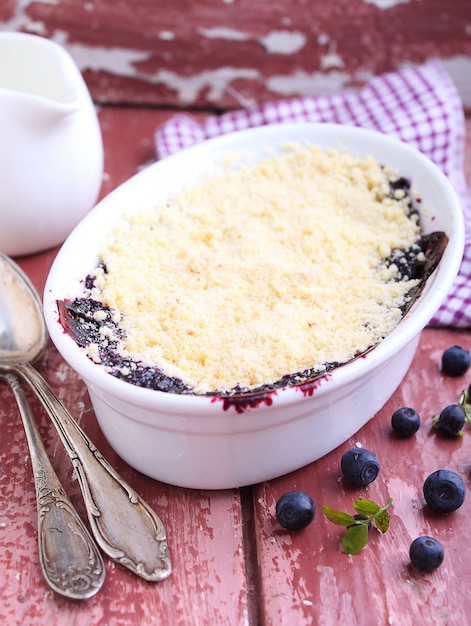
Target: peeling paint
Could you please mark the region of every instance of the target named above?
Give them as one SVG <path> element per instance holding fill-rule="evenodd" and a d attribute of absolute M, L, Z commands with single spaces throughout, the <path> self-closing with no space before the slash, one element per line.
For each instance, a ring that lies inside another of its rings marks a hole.
<path fill-rule="evenodd" d="M 345 88 L 352 81 L 352 76 L 346 72 L 337 71 L 333 71 L 327 74 L 316 72 L 310 74 L 303 71 L 298 71 L 292 74 L 273 76 L 267 80 L 267 88 L 274 93 L 286 96 L 292 96 L 293 94 L 304 95 L 327 95 L 336 93 Z M 371 76 L 365 76 L 365 81 Z"/>
<path fill-rule="evenodd" d="M 177 92 L 179 101 L 183 104 L 194 101 L 202 89 L 208 89 L 207 97 L 209 101 L 218 101 L 227 91 L 228 87 L 234 80 L 241 79 L 255 80 L 260 78 L 259 72 L 249 68 L 242 68 L 222 67 L 215 70 L 204 71 L 198 74 L 183 77 L 176 73 L 162 68 L 155 74 L 149 74 L 136 71 L 134 64 L 148 60 L 152 57 L 151 53 L 134 50 L 117 48 L 89 47 L 79 44 L 67 44 L 67 35 L 62 32 L 56 32 L 52 39 L 67 48 L 75 62 L 81 71 L 90 70 L 107 72 L 124 77 L 132 78 L 145 81 L 150 84 L 162 84 Z"/>
<path fill-rule="evenodd" d="M 86 46 L 81 44 L 71 44 L 67 43 L 67 34 L 62 31 L 56 31 L 51 39 L 66 48 L 81 71 L 87 70 L 104 71 L 121 76 L 132 77 L 136 77 L 137 72 L 133 64 L 149 60 L 153 55 L 149 52 L 145 52 L 136 50 L 119 48 L 112 48 L 99 46 L 95 47 Z"/>
<path fill-rule="evenodd" d="M 223 27 L 216 27 L 212 28 L 202 28 L 198 29 L 199 33 L 208 38 L 217 38 L 224 39 L 232 41 L 245 41 L 249 39 L 249 36 L 244 32 L 229 28 Z"/>
<path fill-rule="evenodd" d="M 25 12 L 31 4 L 37 3 L 47 5 L 58 5 L 61 0 L 18 0 L 16 15 L 10 20 L 6 22 L 0 23 L 0 31 L 24 31 L 39 35 L 45 35 L 47 31 L 45 24 L 41 21 L 31 19 Z"/>
<path fill-rule="evenodd" d="M 189 77 L 183 77 L 173 72 L 166 70 L 161 70 L 154 76 L 150 78 L 152 83 L 162 83 L 174 90 L 178 93 L 180 102 L 185 103 L 194 101 L 202 89 L 208 88 L 207 99 L 214 102 L 219 100 L 223 96 L 227 89 L 234 80 L 243 79 L 255 80 L 260 78 L 259 72 L 249 68 L 246 69 L 242 68 L 222 67 L 212 71 L 204 71 Z"/>
<path fill-rule="evenodd" d="M 284 31 L 273 31 L 264 37 L 258 40 L 268 53 L 283 54 L 289 55 L 296 53 L 303 48 L 306 42 L 306 37 L 302 32 Z M 251 39 L 250 35 L 242 31 L 225 27 L 214 27 L 212 28 L 201 28 L 197 31 L 205 37 L 215 39 L 224 39 L 230 41 L 236 41 L 243 42 Z"/>
<path fill-rule="evenodd" d="M 182 59 L 176 58 L 174 45 L 157 44 L 137 49 L 120 46 L 110 47 L 105 43 L 119 40 L 115 37 L 99 39 L 101 46 L 88 46 L 80 43 L 80 38 L 75 37 L 76 43 L 68 43 L 73 31 L 65 32 L 65 26 L 50 37 L 69 51 L 81 71 L 89 70 L 106 72 L 117 78 L 135 79 L 150 85 L 146 97 L 151 98 L 152 85 L 163 83 L 177 93 L 169 99 L 177 105 L 203 101 L 216 102 L 220 96 L 225 101 L 229 95 L 243 108 L 256 101 L 261 93 L 271 93 L 275 96 L 316 95 L 330 94 L 361 82 L 359 65 L 354 65 L 339 41 L 334 42 L 326 25 L 315 33 L 320 58 L 315 72 L 295 70 L 304 66 L 296 57 L 293 66 L 287 66 L 285 61 L 274 59 L 269 71 L 251 65 L 250 56 L 243 67 L 232 67 L 232 61 L 222 61 L 226 66 L 206 71 L 204 61 L 207 48 L 202 40 L 221 40 L 241 49 L 240 64 L 250 53 L 250 47 L 245 42 L 258 43 L 267 55 L 299 55 L 299 60 L 307 46 L 307 38 L 313 29 L 306 24 L 296 29 L 294 15 L 287 10 L 265 25 L 265 35 L 256 35 L 252 30 L 250 21 L 241 22 L 240 28 L 229 27 L 234 23 L 220 18 L 226 12 L 219 7 L 220 16 L 214 15 L 214 22 L 195 22 L 193 34 L 203 52 L 201 62 L 198 51 L 181 68 Z M 463 52 L 471 37 L 471 22 L 463 20 L 457 31 L 459 42 L 447 51 L 456 55 L 448 58 L 441 58 L 439 47 L 436 53 L 456 83 L 465 108 L 471 108 L 471 58 Z M 21 31 L 49 37 L 51 29 L 48 19 L 32 19 L 28 14 L 32 5 L 57 6 L 68 4 L 65 0 L 15 0 L 16 11 L 10 20 L 0 23 L 0 31 Z M 370 14 L 397 6 L 416 3 L 421 0 L 363 0 L 364 4 L 371 5 Z M 102 28 L 103 24 L 90 24 L 97 6 L 95 0 L 81 0 L 80 10 L 89 14 L 86 18 L 89 28 Z M 163 28 L 153 36 L 161 42 L 178 42 L 179 32 Z M 154 62 L 159 54 L 161 71 L 140 70 L 146 62 Z M 410 64 L 407 50 L 394 62 L 394 70 Z M 365 49 L 373 48 L 374 43 L 366 30 L 362 35 L 360 44 Z M 243 95 L 231 84 L 239 79 L 253 81 L 253 85 L 245 85 Z M 121 92 L 110 87 L 107 99 L 122 98 Z M 442 11 L 435 16 L 440 20 L 451 20 L 451 12 Z M 92 94 L 97 80 L 101 86 L 101 78 L 90 78 Z M 35 10 L 34 16 L 47 15 L 53 11 L 47 8 L 44 12 Z M 236 4 L 236 0 L 219 0 L 219 4 Z M 411 6 L 410 13 L 416 12 L 420 8 Z M 365 69 L 365 81 L 372 75 Z M 185 72 L 194 72 L 189 76 L 183 76 Z M 165 70 L 171 66 L 172 72 Z"/>
<path fill-rule="evenodd" d="M 385 9 L 389 9 L 397 5 L 403 4 L 407 4 L 411 2 L 420 1 L 423 0 L 363 0 L 364 3 L 375 5 L 377 8 L 385 10 Z"/>
<path fill-rule="evenodd" d="M 320 69 L 325 70 L 337 69 L 341 69 L 346 66 L 341 56 L 337 52 L 337 45 L 335 41 L 331 41 L 329 36 L 325 35 L 325 37 L 323 40 L 328 46 L 328 50 L 321 58 L 320 65 Z"/>
<path fill-rule="evenodd" d="M 40 21 L 36 21 L 32 20 L 27 17 L 26 16 L 23 22 L 22 20 L 22 27 L 29 33 L 45 36 L 47 31 L 44 22 Z"/>
<path fill-rule="evenodd" d="M 175 38 L 175 33 L 171 31 L 160 31 L 158 35 L 159 39 L 168 41 L 176 39 Z"/>
<path fill-rule="evenodd" d="M 297 52 L 305 46 L 306 42 L 306 35 L 300 32 L 286 31 L 272 31 L 265 37 L 260 40 L 262 44 L 269 53 L 284 54 L 289 55 Z"/>
<path fill-rule="evenodd" d="M 67 43 L 67 34 L 62 31 L 56 31 L 51 39 L 66 48 L 81 71 L 90 70 L 107 72 L 115 75 L 144 81 L 150 84 L 162 84 L 177 92 L 180 103 L 184 104 L 194 101 L 203 89 L 208 89 L 207 97 L 208 101 L 218 101 L 229 89 L 232 82 L 238 79 L 255 80 L 260 79 L 259 71 L 249 68 L 222 67 L 215 70 L 204 71 L 198 74 L 183 77 L 176 73 L 162 68 L 155 75 L 136 71 L 135 64 L 147 61 L 152 58 L 152 53 L 135 50 L 118 48 L 91 47 L 75 43 L 71 44 Z"/>
<path fill-rule="evenodd" d="M 58 5 L 60 4 L 60 0 L 19 0 L 18 5 L 20 10 L 23 10 L 27 8 L 32 4 Z"/>
<path fill-rule="evenodd" d="M 342 58 L 336 53 L 332 52 L 333 53 L 328 53 L 321 58 L 320 67 L 323 70 L 329 70 L 335 68 L 340 69 L 344 67 L 345 65 Z"/>

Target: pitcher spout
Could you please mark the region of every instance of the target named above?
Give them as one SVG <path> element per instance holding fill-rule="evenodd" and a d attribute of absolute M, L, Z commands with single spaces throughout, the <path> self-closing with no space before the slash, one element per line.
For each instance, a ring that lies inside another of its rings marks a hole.
<path fill-rule="evenodd" d="M 50 41 L 39 36 L 19 33 L 7 33 L 0 33 L 0 98 L 18 99 L 18 101 L 29 100 L 39 107 L 52 109 L 57 114 L 67 114 L 77 109 L 80 105 L 81 84 L 77 86 L 77 80 L 80 84 L 83 79 L 66 51 Z"/>

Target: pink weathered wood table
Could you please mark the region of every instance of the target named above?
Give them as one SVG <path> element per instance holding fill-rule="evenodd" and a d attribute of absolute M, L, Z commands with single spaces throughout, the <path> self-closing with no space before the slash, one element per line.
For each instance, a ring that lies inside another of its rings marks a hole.
<path fill-rule="evenodd" d="M 375 75 L 398 70 L 408 65 L 419 65 L 431 58 L 441 59 L 456 84 L 466 107 L 471 109 L 471 92 L 469 82 L 471 58 L 471 3 L 467 0 L 429 0 L 422 2 L 407 0 L 333 0 L 326 2 L 311 0 L 198 0 L 158 0 L 121 1 L 111 0 L 38 0 L 34 1 L 2 0 L 0 4 L 0 29 L 24 31 L 45 36 L 63 45 L 78 63 L 95 102 L 225 110 L 288 97 L 321 95 L 359 87 Z"/>
<path fill-rule="evenodd" d="M 411 625 L 463 626 L 470 623 L 471 599 L 467 582 L 471 568 L 471 542 L 468 535 L 471 512 L 471 428 L 458 441 L 440 438 L 432 432 L 431 418 L 446 405 L 457 402 L 460 392 L 471 383 L 471 372 L 460 378 L 446 378 L 438 371 L 442 350 L 455 343 L 471 349 L 471 332 L 427 328 L 422 334 L 419 350 L 405 379 L 387 405 L 354 437 L 321 460 L 287 476 L 249 488 L 214 492 L 180 489 L 153 481 L 133 470 L 112 451 L 99 429 L 84 385 L 68 367 L 51 344 L 39 362 L 38 368 L 108 460 L 160 514 L 167 528 L 174 569 L 171 577 L 160 583 L 145 583 L 106 558 L 107 579 L 100 593 L 86 602 L 71 602 L 55 595 L 44 583 L 38 563 L 35 498 L 30 460 L 17 409 L 8 386 L 0 384 L 0 573 L 0 623 L 7 625 L 89 626 L 165 625 L 186 626 L 279 626 L 348 624 L 352 626 Z M 104 195 L 154 158 L 153 131 L 171 114 L 153 109 L 101 108 L 100 115 L 106 153 Z M 320 510 L 323 504 L 351 512 L 352 501 L 361 496 L 385 503 L 390 496 L 393 500 L 391 527 L 384 536 L 373 530 L 366 548 L 358 556 L 348 556 L 340 550 L 341 529 L 327 521 Z M 422 484 L 428 474 L 438 468 L 449 468 L 461 474 L 470 492 L 461 509 L 445 517 L 433 514 L 423 505 Z M 381 463 L 380 477 L 366 490 L 348 488 L 339 478 L 339 462 L 343 452 L 358 442 L 377 453 Z M 275 502 L 285 491 L 299 488 L 310 493 L 317 505 L 316 518 L 308 528 L 298 533 L 284 531 L 275 520 Z M 78 511 L 84 514 L 80 493 L 68 458 L 37 401 L 29 396 L 53 463 Z M 438 537 L 445 549 L 444 565 L 431 574 L 420 574 L 409 565 L 408 550 L 412 540 L 423 533 Z M 395 408 L 412 405 L 422 417 L 422 427 L 414 438 L 400 442 L 391 435 L 390 418 Z M 56 249 L 17 260 L 41 292 Z"/>

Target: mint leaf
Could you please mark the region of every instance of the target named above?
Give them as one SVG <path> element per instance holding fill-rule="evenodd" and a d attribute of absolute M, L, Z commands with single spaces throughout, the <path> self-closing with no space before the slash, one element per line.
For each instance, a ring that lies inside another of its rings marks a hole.
<path fill-rule="evenodd" d="M 325 505 L 322 508 L 322 509 L 327 518 L 332 522 L 337 525 L 344 526 L 349 526 L 356 523 L 355 517 L 353 515 L 343 512 L 337 511 Z"/>
<path fill-rule="evenodd" d="M 370 500 L 366 499 L 357 499 L 353 504 L 354 507 L 358 514 L 362 515 L 371 516 L 375 515 L 380 509 L 379 505 Z"/>
<path fill-rule="evenodd" d="M 383 533 L 387 531 L 389 527 L 390 521 L 390 516 L 388 512 L 384 511 L 375 516 L 375 526 Z"/>
<path fill-rule="evenodd" d="M 347 528 L 342 538 L 342 549 L 348 554 L 355 555 L 362 551 L 366 544 L 368 539 L 368 529 L 366 525 L 362 524 L 356 524 Z"/>

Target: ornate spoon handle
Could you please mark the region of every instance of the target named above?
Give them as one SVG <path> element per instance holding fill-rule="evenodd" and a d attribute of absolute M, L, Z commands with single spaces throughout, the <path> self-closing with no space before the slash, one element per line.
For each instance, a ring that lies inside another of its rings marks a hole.
<path fill-rule="evenodd" d="M 16 370 L 34 389 L 54 424 L 60 437 L 66 448 L 76 470 L 83 495 L 92 531 L 98 544 L 106 554 L 141 577 L 149 581 L 159 581 L 164 579 L 172 572 L 164 525 L 158 516 L 120 476 L 103 457 L 38 372 L 30 364 L 18 365 Z"/>
<path fill-rule="evenodd" d="M 34 420 L 25 394 L 18 376 L 10 371 L 0 374 L 9 384 L 17 402 L 22 419 L 31 456 L 38 507 L 38 537 L 40 564 L 44 576 L 50 587 L 63 596 L 75 599 L 86 599 L 96 594 L 103 584 L 105 577 L 105 568 L 99 549 L 67 496 L 51 464 Z"/>

